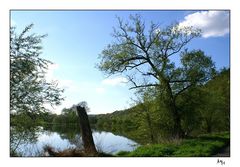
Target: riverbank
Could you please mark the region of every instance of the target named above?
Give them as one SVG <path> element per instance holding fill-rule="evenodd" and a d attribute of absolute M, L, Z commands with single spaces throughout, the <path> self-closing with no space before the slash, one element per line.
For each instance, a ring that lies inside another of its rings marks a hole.
<path fill-rule="evenodd" d="M 209 157 L 214 155 L 218 155 L 221 156 L 220 152 L 224 148 L 230 144 L 230 136 L 229 132 L 222 132 L 224 133 L 219 133 L 203 135 L 193 138 L 184 139 L 181 141 L 173 143 L 168 143 L 139 146 L 135 151 L 129 152 L 123 151 L 118 153 L 117 156 L 124 157 Z M 225 153 L 225 155 L 230 155 L 230 152 L 229 154 Z"/>
<path fill-rule="evenodd" d="M 230 136 L 229 132 L 222 132 L 224 133 L 219 133 L 203 135 L 194 138 L 190 138 L 181 140 L 176 140 L 171 142 L 159 144 L 152 144 L 144 145 L 139 147 L 135 150 L 131 152 L 123 151 L 120 152 L 115 155 L 109 154 L 102 152 L 98 153 L 97 157 L 230 157 Z M 71 149 L 66 150 L 62 151 L 49 155 L 52 156 L 72 156 L 82 157 L 94 156 L 92 155 L 88 155 L 83 152 L 83 149 L 79 154 L 79 150 Z"/>

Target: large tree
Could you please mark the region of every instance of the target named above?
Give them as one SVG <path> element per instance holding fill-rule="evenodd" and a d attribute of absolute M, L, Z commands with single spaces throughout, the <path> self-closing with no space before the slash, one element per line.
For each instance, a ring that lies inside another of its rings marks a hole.
<path fill-rule="evenodd" d="M 48 65 L 52 63 L 47 60 L 40 57 L 42 50 L 42 40 L 46 35 L 29 34 L 29 32 L 33 26 L 33 23 L 25 28 L 22 32 L 18 34 L 15 27 L 11 27 L 10 32 L 10 108 L 11 112 L 22 112 L 33 113 L 45 111 L 47 110 L 45 106 L 50 104 L 52 106 L 60 104 L 62 99 L 61 94 L 63 90 L 59 88 L 56 81 L 46 81 L 45 75 L 47 71 Z"/>
<path fill-rule="evenodd" d="M 159 91 L 161 98 L 165 105 L 165 106 L 172 115 L 174 123 L 173 134 L 174 137 L 178 138 L 182 136 L 181 121 L 181 116 L 176 105 L 176 98 L 190 88 L 205 83 L 210 79 L 215 70 L 214 64 L 210 57 L 206 56 L 202 50 L 196 50 L 188 51 L 185 47 L 191 40 L 201 35 L 199 30 L 192 27 L 180 27 L 178 23 L 162 28 L 157 24 L 151 23 L 148 30 L 145 25 L 145 23 L 139 15 L 129 17 L 129 22 L 124 22 L 122 19 L 118 18 L 119 27 L 114 28 L 113 36 L 116 40 L 111 44 L 108 45 L 102 52 L 100 56 L 101 61 L 98 65 L 99 69 L 107 73 L 108 75 L 119 74 L 125 75 L 133 85 L 130 89 L 151 87 L 155 87 Z M 175 66 L 172 56 L 180 56 L 181 65 Z"/>

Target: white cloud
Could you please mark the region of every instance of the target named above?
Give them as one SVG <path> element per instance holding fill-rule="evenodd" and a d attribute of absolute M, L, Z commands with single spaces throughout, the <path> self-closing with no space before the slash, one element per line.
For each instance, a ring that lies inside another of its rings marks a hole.
<path fill-rule="evenodd" d="M 48 64 L 48 68 L 46 72 L 46 76 L 45 74 L 46 78 L 46 80 L 49 81 L 56 80 L 56 78 L 55 78 L 53 73 L 54 73 L 55 70 L 59 69 L 59 65 L 57 64 Z"/>
<path fill-rule="evenodd" d="M 229 33 L 229 12 L 227 11 L 204 11 L 200 12 L 196 12 L 192 14 L 185 16 L 184 21 L 183 21 L 179 23 L 179 27 L 191 26 L 195 28 L 198 28 L 202 30 L 202 36 L 205 38 L 212 37 L 216 37 L 223 36 Z"/>
<path fill-rule="evenodd" d="M 55 63 L 51 64 L 49 64 L 48 67 L 49 70 L 54 70 L 59 69 L 59 65 Z"/>
<path fill-rule="evenodd" d="M 98 87 L 94 90 L 96 90 L 96 93 L 101 94 L 105 92 L 105 89 L 101 87 Z"/>
<path fill-rule="evenodd" d="M 68 79 L 63 79 L 59 78 L 54 75 L 54 71 L 58 70 L 59 69 L 59 65 L 57 64 L 50 64 L 49 63 L 48 68 L 46 72 L 46 75 L 45 76 L 47 81 L 49 82 L 53 81 L 57 81 L 60 88 L 73 92 L 78 90 L 78 86 L 77 83 L 72 80 Z"/>
<path fill-rule="evenodd" d="M 105 78 L 102 82 L 103 85 L 107 85 L 116 86 L 123 85 L 127 82 L 129 81 L 125 78 L 123 77 L 118 77 L 114 78 L 108 79 L 110 78 L 106 79 Z"/>
<path fill-rule="evenodd" d="M 59 83 L 60 86 L 64 89 L 70 89 L 70 88 L 74 90 L 75 90 L 76 86 L 76 85 L 73 80 L 65 79 L 57 79 Z"/>

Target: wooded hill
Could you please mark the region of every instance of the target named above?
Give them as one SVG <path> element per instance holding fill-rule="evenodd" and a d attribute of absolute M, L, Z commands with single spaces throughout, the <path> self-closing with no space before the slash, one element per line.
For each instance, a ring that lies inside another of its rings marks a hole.
<path fill-rule="evenodd" d="M 230 129 L 230 69 L 223 69 L 215 78 L 209 81 L 204 86 L 200 86 L 196 89 L 187 91 L 177 102 L 179 108 L 181 112 L 181 122 L 185 137 L 190 136 L 196 136 L 202 134 L 214 132 L 229 131 Z M 91 124 L 96 128 L 104 129 L 107 131 L 111 131 L 131 138 L 141 143 L 156 143 L 171 138 L 172 123 L 171 116 L 164 110 L 164 106 L 160 109 L 156 107 L 155 103 L 160 103 L 156 100 L 144 102 L 125 110 L 120 111 L 116 111 L 110 114 L 90 115 Z"/>

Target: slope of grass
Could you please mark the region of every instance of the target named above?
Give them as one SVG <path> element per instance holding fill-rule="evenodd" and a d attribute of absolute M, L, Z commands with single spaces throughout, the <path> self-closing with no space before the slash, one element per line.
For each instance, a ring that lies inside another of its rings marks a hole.
<path fill-rule="evenodd" d="M 207 157 L 217 153 L 219 150 L 229 144 L 230 140 L 230 136 L 229 132 L 225 132 L 223 133 L 213 134 L 203 135 L 196 138 L 186 139 L 184 139 L 181 143 L 177 144 L 158 144 L 141 146 L 135 150 L 131 152 L 120 152 L 117 154 L 118 156 L 135 157 Z"/>

